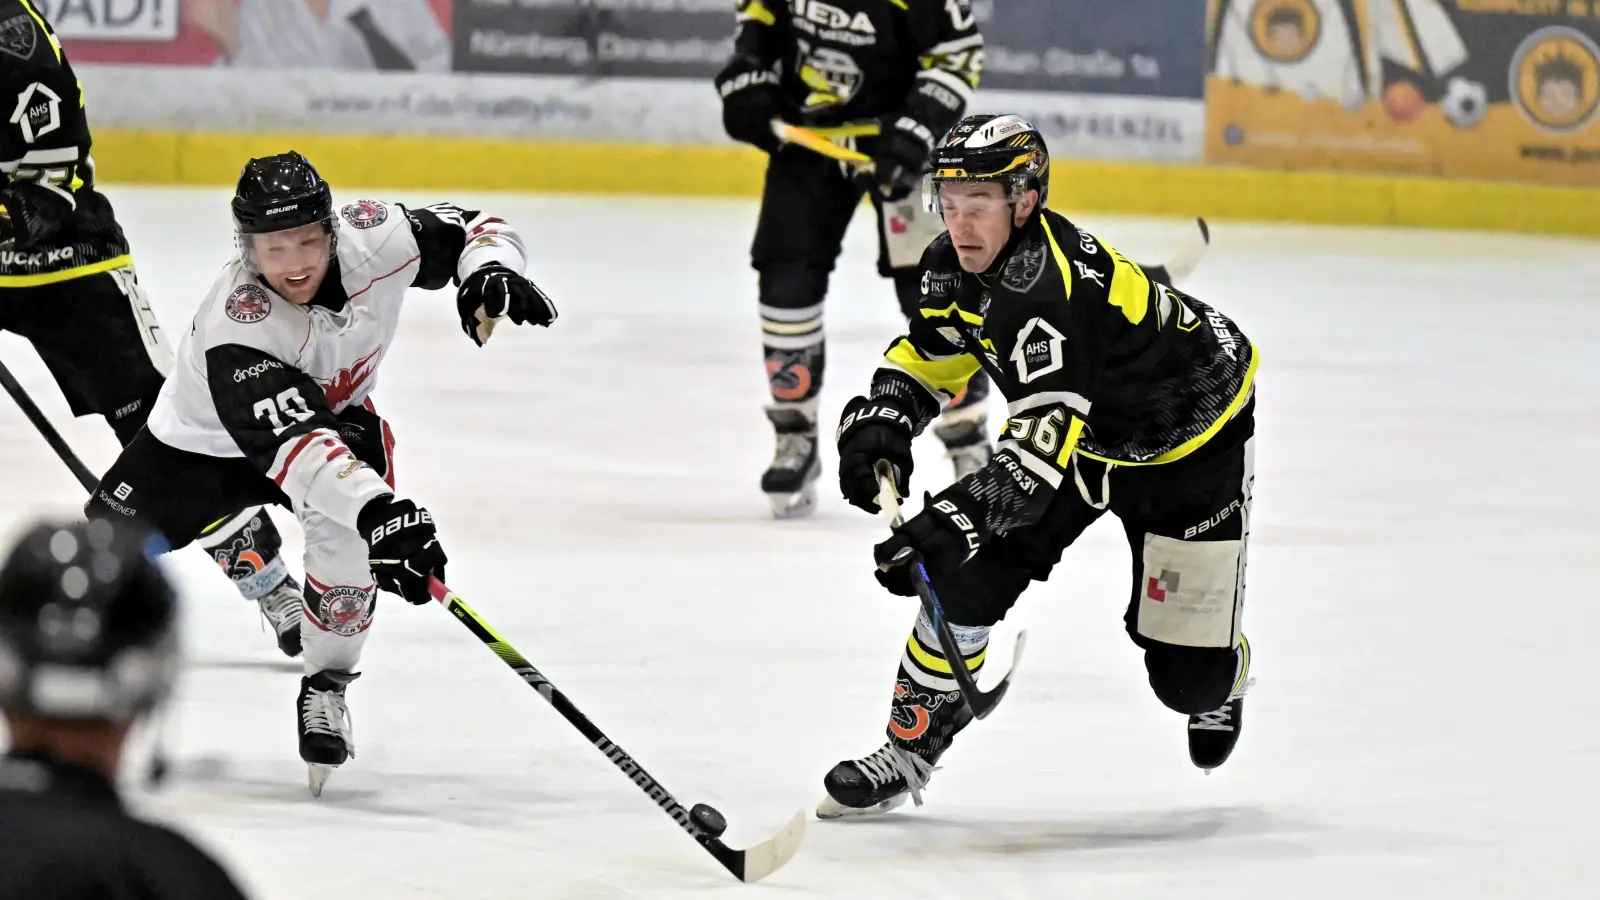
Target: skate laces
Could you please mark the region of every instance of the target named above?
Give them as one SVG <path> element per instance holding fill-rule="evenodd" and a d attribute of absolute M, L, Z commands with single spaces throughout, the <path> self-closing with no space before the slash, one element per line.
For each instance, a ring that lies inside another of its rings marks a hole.
<path fill-rule="evenodd" d="M 798 470 L 806 468 L 814 451 L 816 436 L 814 432 L 777 432 L 776 436 L 776 448 L 772 467 L 778 469 Z"/>
<path fill-rule="evenodd" d="M 935 768 L 916 754 L 906 751 L 891 743 L 887 743 L 868 757 L 856 761 L 857 767 L 872 781 L 875 788 L 884 786 L 898 777 L 904 779 L 915 805 L 922 805 L 921 790 L 925 787 Z"/>
<path fill-rule="evenodd" d="M 1190 730 L 1208 730 L 1231 731 L 1234 727 L 1232 722 L 1233 710 L 1232 703 L 1246 694 L 1255 683 L 1255 679 L 1249 676 L 1242 685 L 1229 696 L 1228 701 L 1215 711 L 1198 714 L 1190 725 Z"/>
<path fill-rule="evenodd" d="M 305 732 L 326 734 L 340 737 L 353 756 L 353 724 L 343 694 L 337 691 L 323 691 L 308 687 L 301 711 L 302 725 Z"/>
<path fill-rule="evenodd" d="M 302 601 L 298 591 L 291 592 L 279 588 L 258 600 L 263 619 L 279 634 L 298 627 Z"/>

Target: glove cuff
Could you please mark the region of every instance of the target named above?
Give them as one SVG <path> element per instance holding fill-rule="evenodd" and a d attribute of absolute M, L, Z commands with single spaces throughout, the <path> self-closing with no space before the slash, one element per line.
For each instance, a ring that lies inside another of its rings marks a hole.
<path fill-rule="evenodd" d="M 967 554 L 963 561 L 969 560 L 991 536 L 983 516 L 981 506 L 961 484 L 956 483 L 936 496 L 925 495 L 924 512 L 931 515 L 944 528 L 960 538 L 960 543 L 966 547 Z"/>

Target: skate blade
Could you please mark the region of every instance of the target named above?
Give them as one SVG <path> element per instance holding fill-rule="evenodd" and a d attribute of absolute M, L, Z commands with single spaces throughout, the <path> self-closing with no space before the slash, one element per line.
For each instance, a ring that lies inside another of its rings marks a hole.
<path fill-rule="evenodd" d="M 907 795 L 902 793 L 870 807 L 860 808 L 846 806 L 839 803 L 830 796 L 825 795 L 816 808 L 815 814 L 819 819 L 828 820 L 847 818 L 857 818 L 879 815 L 892 811 L 905 803 Z"/>
<path fill-rule="evenodd" d="M 773 516 L 779 519 L 790 519 L 808 516 L 814 509 L 816 501 L 816 492 L 814 487 L 809 486 L 798 493 L 767 493 Z"/>
<path fill-rule="evenodd" d="M 324 786 L 335 767 L 323 764 L 308 764 L 308 786 L 313 797 L 320 797 Z"/>

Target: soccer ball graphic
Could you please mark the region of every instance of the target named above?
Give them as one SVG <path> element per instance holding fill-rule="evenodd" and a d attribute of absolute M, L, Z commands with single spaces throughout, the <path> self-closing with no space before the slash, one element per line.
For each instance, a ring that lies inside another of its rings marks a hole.
<path fill-rule="evenodd" d="M 1478 126 L 1483 120 L 1488 110 L 1487 90 L 1482 83 L 1455 76 L 1450 80 L 1440 104 L 1446 118 L 1456 129 L 1469 129 Z"/>

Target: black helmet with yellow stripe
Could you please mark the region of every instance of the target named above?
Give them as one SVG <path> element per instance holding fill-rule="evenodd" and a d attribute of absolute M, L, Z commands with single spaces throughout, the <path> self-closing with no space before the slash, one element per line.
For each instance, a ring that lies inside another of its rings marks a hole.
<path fill-rule="evenodd" d="M 1015 204 L 1031 189 L 1039 191 L 1039 207 L 1043 207 L 1048 197 L 1049 179 L 1049 155 L 1043 136 L 1033 125 L 1018 115 L 977 114 L 965 117 L 945 137 L 932 154 L 927 198 L 930 208 L 938 209 L 937 195 L 940 184 L 960 182 L 995 182 L 1006 186 L 1008 202 Z"/>

